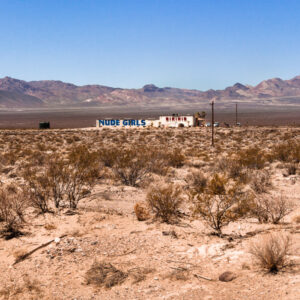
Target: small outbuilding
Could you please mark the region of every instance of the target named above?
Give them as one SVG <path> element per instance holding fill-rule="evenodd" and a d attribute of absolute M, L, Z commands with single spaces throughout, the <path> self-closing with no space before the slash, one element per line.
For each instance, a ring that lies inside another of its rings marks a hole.
<path fill-rule="evenodd" d="M 50 122 L 40 122 L 39 125 L 39 129 L 50 129 Z"/>

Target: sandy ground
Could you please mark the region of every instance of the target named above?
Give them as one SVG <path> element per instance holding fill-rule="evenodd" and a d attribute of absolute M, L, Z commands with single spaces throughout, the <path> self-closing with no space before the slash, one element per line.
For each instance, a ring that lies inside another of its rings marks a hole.
<path fill-rule="evenodd" d="M 0 240 L 0 249 L 1 287 L 13 290 L 21 289 L 21 294 L 17 293 L 10 299 L 162 299 L 299 299 L 300 273 L 297 267 L 275 275 L 266 274 L 254 265 L 251 257 L 247 252 L 249 242 L 254 238 L 249 233 L 263 234 L 268 231 L 278 231 L 290 233 L 293 238 L 294 260 L 300 263 L 300 225 L 290 223 L 288 217 L 284 225 L 262 225 L 252 220 L 231 224 L 224 232 L 232 235 L 234 239 L 220 238 L 207 235 L 207 228 L 199 221 L 182 220 L 179 225 L 169 225 L 150 221 L 138 222 L 133 212 L 134 203 L 144 198 L 146 193 L 138 189 L 123 186 L 115 187 L 100 185 L 95 188 L 93 196 L 84 200 L 76 214 L 71 216 L 62 213 L 58 216 L 49 215 L 37 217 L 26 229 L 28 235 L 7 241 Z M 123 284 L 115 286 L 110 289 L 98 289 L 85 283 L 85 274 L 95 260 L 107 262 L 130 274 Z M 30 250 L 54 238 L 65 234 L 67 236 L 34 253 L 27 259 L 13 266 L 16 253 Z M 297 184 L 292 184 L 286 180 L 282 190 L 300 204 L 300 187 L 298 178 Z M 232 271 L 237 274 L 237 278 L 230 282 L 219 282 L 218 277 L 223 271 Z M 29 278 L 38 290 L 27 288 L 23 278 Z M 140 282 L 136 282 L 134 270 L 141 272 L 146 271 Z M 100 195 L 104 192 L 110 195 L 110 199 L 104 199 Z M 162 234 L 173 231 L 176 233 L 176 237 Z M 292 213 L 300 214 L 299 208 Z M 207 277 L 209 281 L 196 275 Z M 181 267 L 186 270 L 182 274 Z"/>
<path fill-rule="evenodd" d="M 293 300 L 300 299 L 300 224 L 293 221 L 294 216 L 300 216 L 300 176 L 296 175 L 284 177 L 281 170 L 276 169 L 272 176 L 272 181 L 276 192 L 288 197 L 296 206 L 292 213 L 286 217 L 280 225 L 260 224 L 255 219 L 247 219 L 229 224 L 224 230 L 226 236 L 222 238 L 208 234 L 210 230 L 202 221 L 185 217 L 177 224 L 170 225 L 150 219 L 141 222 L 136 219 L 133 208 L 135 203 L 145 200 L 147 189 L 130 187 L 103 180 L 96 185 L 90 196 L 82 200 L 77 211 L 70 215 L 67 209 L 63 209 L 57 214 L 36 215 L 29 210 L 30 221 L 24 228 L 24 235 L 10 240 L 0 239 L 0 299 L 132 299 L 200 299 L 235 300 L 280 299 Z M 290 235 L 293 242 L 291 259 L 295 265 L 274 275 L 262 271 L 254 262 L 248 251 L 251 241 L 269 232 L 283 232 Z M 86 273 L 95 261 L 110 263 L 128 275 L 123 282 L 110 288 L 98 287 L 86 283 Z M 14 265 L 17 256 L 25 253 L 55 238 L 55 241 L 31 254 L 28 258 Z M 225 271 L 233 271 L 237 277 L 229 282 L 221 282 L 218 276 Z M 188 171 L 188 167 L 184 166 L 177 170 L 177 180 Z"/>

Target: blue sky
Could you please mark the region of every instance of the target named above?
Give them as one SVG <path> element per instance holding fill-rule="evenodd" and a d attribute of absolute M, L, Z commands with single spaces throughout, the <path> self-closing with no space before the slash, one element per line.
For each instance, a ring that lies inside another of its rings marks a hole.
<path fill-rule="evenodd" d="M 159 86 L 169 86 L 205 90 L 212 88 L 221 89 L 237 82 L 254 85 L 265 79 L 276 77 L 288 79 L 300 74 L 300 0 L 197 0 L 138 0 L 0 0 L 0 77 L 9 76 L 26 80 L 56 79 L 77 84 L 101 84 L 115 87 L 138 88 L 148 83 L 153 83 Z"/>

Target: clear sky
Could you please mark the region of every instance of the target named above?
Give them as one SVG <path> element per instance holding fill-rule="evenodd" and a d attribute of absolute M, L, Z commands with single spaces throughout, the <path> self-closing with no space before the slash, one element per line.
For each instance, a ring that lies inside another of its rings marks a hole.
<path fill-rule="evenodd" d="M 276 77 L 287 79 L 300 74 L 300 0 L 148 0 L 0 0 L 0 77 L 8 76 L 25 80 L 55 79 L 78 84 L 99 84 L 127 88 L 139 88 L 148 83 L 153 83 L 159 86 L 167 86 L 205 90 L 212 88 L 221 89 L 237 82 L 254 85 L 265 79 Z"/>

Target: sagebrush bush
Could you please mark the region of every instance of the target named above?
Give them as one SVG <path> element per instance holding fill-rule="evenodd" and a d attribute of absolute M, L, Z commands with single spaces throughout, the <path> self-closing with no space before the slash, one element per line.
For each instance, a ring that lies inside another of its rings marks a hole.
<path fill-rule="evenodd" d="M 24 175 L 24 179 L 26 180 L 27 184 L 26 188 L 24 188 L 24 193 L 28 194 L 29 202 L 31 206 L 38 210 L 39 213 L 46 213 L 51 211 L 50 206 L 49 208 L 51 197 L 51 191 L 49 183 L 48 178 L 45 173 L 38 172 L 37 168 L 31 168 L 26 170 L 26 172 Z"/>
<path fill-rule="evenodd" d="M 272 273 L 276 273 L 280 270 L 288 265 L 288 255 L 290 250 L 291 244 L 291 238 L 287 235 L 271 233 L 272 234 L 265 235 L 261 237 L 251 244 L 249 251 L 254 257 L 258 264 L 264 269 Z"/>
<path fill-rule="evenodd" d="M 199 171 L 193 171 L 186 176 L 185 180 L 187 183 L 187 189 L 190 190 L 194 191 L 197 193 L 202 193 L 205 189 L 207 185 L 207 179 L 202 172 L 198 170 Z"/>
<path fill-rule="evenodd" d="M 55 155 L 50 159 L 48 161 L 45 167 L 45 172 L 48 182 L 49 188 L 52 194 L 52 198 L 54 202 L 54 206 L 59 209 L 63 201 L 67 191 L 68 177 L 68 170 L 67 163 L 62 159 Z"/>
<path fill-rule="evenodd" d="M 297 173 L 297 169 L 298 167 L 296 163 L 289 163 L 289 165 L 288 163 L 286 167 L 287 173 L 287 175 L 295 175 Z"/>
<path fill-rule="evenodd" d="M 257 194 L 266 193 L 272 186 L 270 175 L 268 171 L 264 170 L 254 170 L 250 175 L 249 173 L 250 181 L 250 186 Z"/>
<path fill-rule="evenodd" d="M 72 150 L 68 157 L 68 165 L 65 170 L 66 174 L 65 178 L 66 180 L 66 193 L 69 203 L 69 207 L 74 209 L 78 207 L 77 206 L 80 200 L 88 195 L 95 184 L 99 176 L 99 162 L 97 158 L 99 155 L 95 152 L 90 152 L 86 146 L 78 146 Z"/>
<path fill-rule="evenodd" d="M 27 199 L 23 193 L 16 188 L 11 187 L 7 187 L 0 190 L 0 222 L 2 222 L 4 226 L 3 230 L 5 233 L 9 233 L 12 237 L 18 234 L 21 228 L 25 221 L 24 218 L 24 212 L 27 207 Z"/>
<path fill-rule="evenodd" d="M 261 149 L 256 146 L 244 150 L 240 150 L 236 155 L 236 160 L 241 166 L 252 169 L 261 169 L 265 166 L 266 160 L 265 154 Z"/>
<path fill-rule="evenodd" d="M 159 149 L 156 148 L 146 149 L 148 157 L 151 159 L 151 164 L 149 164 L 150 171 L 153 173 L 164 176 L 166 175 L 169 169 L 170 164 L 169 161 L 168 153 L 164 152 Z"/>
<path fill-rule="evenodd" d="M 148 204 L 150 208 L 154 213 L 156 217 L 161 218 L 163 222 L 169 223 L 173 221 L 179 214 L 179 209 L 183 201 L 181 188 L 179 186 L 172 184 L 165 184 L 161 186 L 152 186 L 148 192 L 146 198 Z"/>
<path fill-rule="evenodd" d="M 229 223 L 245 216 L 249 213 L 251 203 L 252 199 L 250 194 L 243 192 L 241 184 L 237 182 L 231 183 L 227 177 L 216 174 L 215 173 L 208 182 L 207 186 L 203 192 L 201 193 L 190 192 L 189 197 L 193 204 L 194 215 L 199 215 L 218 235 L 222 235 L 222 228 Z"/>
<path fill-rule="evenodd" d="M 146 153 L 139 151 L 133 147 L 128 149 L 126 148 L 120 149 L 114 163 L 113 168 L 114 173 L 117 179 L 119 179 L 123 184 L 131 186 L 136 186 L 142 182 L 145 178 L 148 173 L 150 173 L 150 166 L 151 162 L 150 157 Z"/>
<path fill-rule="evenodd" d="M 252 204 L 251 211 L 252 215 L 257 218 L 259 222 L 265 223 L 270 222 L 274 224 L 278 224 L 283 218 L 291 212 L 293 208 L 293 204 L 287 199 L 282 196 L 275 196 L 264 194 L 265 195 L 258 196 Z"/>
<path fill-rule="evenodd" d="M 101 162 L 103 162 L 104 166 L 112 168 L 114 164 L 118 155 L 119 149 L 115 147 L 108 147 L 106 148 L 102 148 L 100 152 L 99 150 L 99 157 Z"/>
<path fill-rule="evenodd" d="M 300 224 L 300 215 L 298 215 L 294 217 L 293 220 L 295 223 Z"/>
<path fill-rule="evenodd" d="M 300 158 L 300 143 L 292 140 L 288 140 L 275 146 L 270 156 L 272 160 L 278 160 L 284 162 L 299 162 Z"/>
<path fill-rule="evenodd" d="M 185 157 L 181 150 L 178 148 L 177 148 L 172 151 L 168 152 L 167 156 L 168 156 L 169 165 L 173 167 L 178 168 L 184 165 Z"/>

